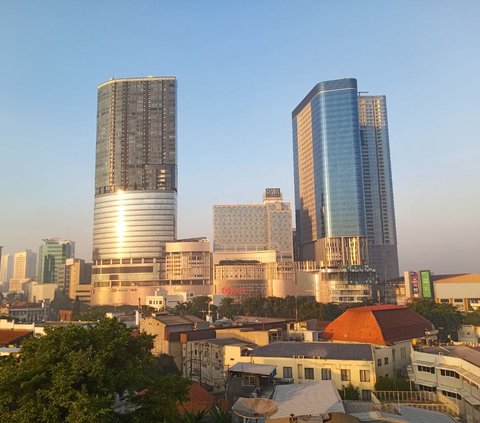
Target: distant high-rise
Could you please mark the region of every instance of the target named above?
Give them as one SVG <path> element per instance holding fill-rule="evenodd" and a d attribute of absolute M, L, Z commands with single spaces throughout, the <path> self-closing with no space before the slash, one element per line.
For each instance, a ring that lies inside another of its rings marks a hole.
<path fill-rule="evenodd" d="M 0 267 L 0 282 L 7 282 L 13 277 L 14 261 L 14 255 L 12 254 L 7 254 L 9 253 L 2 255 Z"/>
<path fill-rule="evenodd" d="M 386 102 L 385 96 L 362 96 L 358 97 L 362 152 L 363 174 L 365 202 L 366 222 L 368 245 L 369 264 L 375 268 L 378 276 L 382 280 L 389 280 L 399 276 L 399 270 L 396 233 L 392 177 Z"/>
<path fill-rule="evenodd" d="M 398 263 L 392 181 L 385 96 L 358 96 L 356 79 L 342 79 L 318 83 L 292 113 L 293 125 L 296 208 L 296 230 L 297 248 L 301 260 L 316 260 L 326 267 L 364 264 L 368 263 L 375 268 L 380 279 L 398 277 Z"/>
<path fill-rule="evenodd" d="M 176 239 L 177 192 L 176 89 L 177 85 L 175 77 L 148 77 L 144 78 L 113 79 L 100 85 L 98 92 L 94 225 L 93 241 L 92 304 L 133 304 L 144 303 L 146 295 L 152 295 L 160 283 L 161 268 L 165 255 L 165 243 Z"/>
<path fill-rule="evenodd" d="M 214 252 L 221 252 L 275 250 L 279 261 L 293 261 L 292 213 L 289 203 L 283 202 L 283 198 L 279 188 L 267 188 L 265 191 L 263 204 L 223 205 L 214 205 L 213 210 L 214 242 Z"/>
<path fill-rule="evenodd" d="M 62 287 L 63 287 L 65 278 L 65 265 L 66 259 L 74 257 L 75 251 L 75 243 L 72 241 L 55 238 L 51 239 L 44 239 L 44 244 L 39 247 L 38 262 L 38 278 L 40 283 L 55 283 Z"/>
<path fill-rule="evenodd" d="M 14 259 L 14 263 L 13 278 L 23 279 L 28 278 L 32 278 L 36 276 L 37 254 L 29 250 L 24 251 L 15 253 Z"/>
<path fill-rule="evenodd" d="M 301 260 L 316 260 L 326 267 L 348 265 L 359 265 L 367 262 L 367 253 L 365 209 L 357 92 L 357 83 L 355 79 L 343 79 L 318 83 L 295 109 L 292 114 L 294 154 L 294 170 L 296 213 L 296 239 Z"/>

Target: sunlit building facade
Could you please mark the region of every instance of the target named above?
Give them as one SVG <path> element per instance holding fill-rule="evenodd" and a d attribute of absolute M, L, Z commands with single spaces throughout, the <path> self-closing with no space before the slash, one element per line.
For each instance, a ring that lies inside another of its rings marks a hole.
<path fill-rule="evenodd" d="M 296 208 L 296 239 L 301 260 L 314 260 L 326 267 L 348 265 L 360 265 L 367 262 L 367 251 L 364 194 L 356 79 L 345 79 L 321 82 L 315 86 L 292 112 L 294 155 L 294 173 Z"/>
<path fill-rule="evenodd" d="M 93 248 L 92 291 L 91 304 L 145 304 L 145 295 L 151 295 L 160 284 L 165 255 L 165 242 L 176 240 L 177 192 L 176 90 L 177 85 L 175 77 L 147 77 L 143 78 L 113 79 L 98 86 L 98 95 L 95 191 Z"/>
<path fill-rule="evenodd" d="M 15 253 L 14 259 L 14 263 L 13 278 L 20 278 L 18 279 L 27 278 L 31 278 L 36 276 L 37 254 L 29 250 L 19 252 Z"/>

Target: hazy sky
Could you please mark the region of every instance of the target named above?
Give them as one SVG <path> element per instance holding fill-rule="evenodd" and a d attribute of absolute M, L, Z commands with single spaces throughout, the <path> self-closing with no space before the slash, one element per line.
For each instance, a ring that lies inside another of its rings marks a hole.
<path fill-rule="evenodd" d="M 91 258 L 96 118 L 96 86 L 113 76 L 119 77 L 176 75 L 178 81 L 179 237 L 211 236 L 213 204 L 261 202 L 264 187 L 281 187 L 285 199 L 293 203 L 293 180 L 291 111 L 317 82 L 346 76 L 357 78 L 360 90 L 387 96 L 398 239 L 401 270 L 429 268 L 436 273 L 480 272 L 480 87 L 480 3 L 476 1 L 284 1 L 276 0 L 204 1 L 34 1 L 0 0 L 0 242 L 8 253 L 24 249 L 37 250 L 43 238 L 57 236 L 76 241 L 78 258 Z"/>

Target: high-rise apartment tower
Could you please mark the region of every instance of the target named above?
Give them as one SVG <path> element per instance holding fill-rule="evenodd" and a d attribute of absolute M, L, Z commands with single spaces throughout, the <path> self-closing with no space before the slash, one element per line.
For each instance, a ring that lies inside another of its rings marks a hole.
<path fill-rule="evenodd" d="M 390 154 L 386 101 L 385 96 L 362 96 L 358 96 L 363 173 L 367 236 L 368 240 L 368 248 L 369 264 L 375 268 L 378 276 L 382 280 L 389 280 L 399 276 L 399 272 L 394 205 L 392 176 Z"/>
<path fill-rule="evenodd" d="M 133 304 L 144 303 L 146 295 L 151 295 L 160 283 L 161 268 L 165 254 L 165 243 L 176 239 L 177 192 L 176 86 L 175 77 L 147 77 L 143 78 L 113 79 L 100 85 L 98 91 L 95 191 L 93 248 L 92 293 L 91 304 Z"/>

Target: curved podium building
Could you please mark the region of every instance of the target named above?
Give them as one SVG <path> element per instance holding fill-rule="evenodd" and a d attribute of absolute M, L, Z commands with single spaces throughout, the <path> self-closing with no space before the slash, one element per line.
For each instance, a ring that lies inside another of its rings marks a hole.
<path fill-rule="evenodd" d="M 93 246 L 92 293 L 91 305 L 145 304 L 145 296 L 153 294 L 160 284 L 165 254 L 165 243 L 176 239 L 177 191 L 176 124 L 176 79 L 172 77 L 148 77 L 143 78 L 113 79 L 99 86 L 98 93 L 95 192 Z"/>

